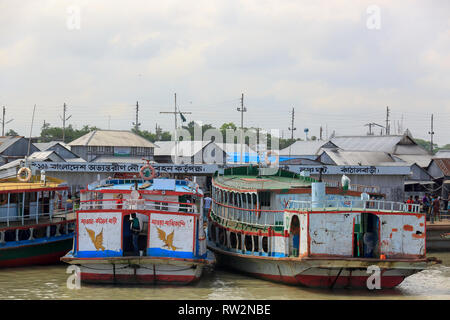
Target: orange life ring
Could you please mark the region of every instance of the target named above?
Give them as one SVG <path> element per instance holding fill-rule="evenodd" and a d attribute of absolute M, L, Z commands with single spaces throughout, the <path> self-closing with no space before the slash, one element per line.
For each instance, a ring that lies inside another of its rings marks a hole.
<path fill-rule="evenodd" d="M 142 179 L 145 180 L 152 180 L 155 176 L 156 172 L 154 168 L 150 165 L 146 165 L 141 168 L 139 173 Z M 150 169 L 151 171 L 151 173 L 149 177 L 144 174 L 145 169 Z"/>
<path fill-rule="evenodd" d="M 32 176 L 31 170 L 27 167 L 21 167 L 17 173 L 17 179 L 22 182 L 26 182 L 30 181 L 30 180 Z M 23 172 L 27 173 L 26 174 L 25 177 L 22 177 Z"/>

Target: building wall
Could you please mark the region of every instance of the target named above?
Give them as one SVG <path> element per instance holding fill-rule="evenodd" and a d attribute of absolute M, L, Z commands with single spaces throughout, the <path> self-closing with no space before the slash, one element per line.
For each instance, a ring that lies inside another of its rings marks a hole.
<path fill-rule="evenodd" d="M 376 186 L 380 187 L 380 192 L 386 195 L 386 200 L 391 201 L 403 202 L 405 200 L 404 189 L 405 176 L 385 175 L 353 175 L 349 174 L 347 175 L 350 179 L 352 184 L 359 184 L 369 186 Z M 341 175 L 325 175 L 324 178 L 331 180 L 340 181 L 342 177 Z"/>

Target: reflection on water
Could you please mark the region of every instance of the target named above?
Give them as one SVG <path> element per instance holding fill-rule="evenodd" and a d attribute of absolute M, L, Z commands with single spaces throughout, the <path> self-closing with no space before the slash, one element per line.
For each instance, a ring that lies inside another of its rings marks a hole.
<path fill-rule="evenodd" d="M 434 256 L 443 261 L 442 265 L 436 265 L 408 278 L 396 288 L 388 290 L 375 290 L 333 289 L 311 289 L 274 283 L 219 269 L 206 271 L 200 281 L 193 285 L 181 286 L 132 286 L 90 285 L 82 284 L 80 289 L 68 289 L 66 283 L 69 276 L 66 272 L 67 265 L 43 266 L 4 269 L 0 270 L 0 299 L 129 299 L 138 300 L 149 299 L 154 300 L 158 299 L 171 300 L 180 299 L 184 300 L 195 299 L 229 300 L 250 299 L 281 299 L 285 300 L 304 299 L 450 299 L 450 253 L 428 254 Z"/>

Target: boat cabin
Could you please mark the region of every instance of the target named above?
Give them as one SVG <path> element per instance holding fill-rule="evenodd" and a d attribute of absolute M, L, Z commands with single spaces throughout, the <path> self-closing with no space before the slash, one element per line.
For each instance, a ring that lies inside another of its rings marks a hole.
<path fill-rule="evenodd" d="M 77 231 L 73 256 L 81 258 L 101 258 L 132 256 L 137 256 L 133 251 L 131 229 L 131 219 L 134 213 L 139 220 L 140 229 L 138 243 L 140 256 L 187 258 L 198 258 L 206 255 L 206 246 L 203 226 L 202 203 L 203 194 L 196 184 L 190 181 L 163 178 L 148 180 L 124 179 L 113 179 L 96 182 L 81 191 L 80 209 L 77 213 Z"/>

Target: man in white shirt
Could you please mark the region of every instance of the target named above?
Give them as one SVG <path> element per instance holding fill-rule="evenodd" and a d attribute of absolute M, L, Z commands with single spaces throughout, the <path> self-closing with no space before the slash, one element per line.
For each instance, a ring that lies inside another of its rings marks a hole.
<path fill-rule="evenodd" d="M 207 196 L 206 194 L 204 200 L 203 213 L 204 219 L 206 222 L 207 216 L 211 207 L 212 200 L 209 196 L 209 194 Z"/>

